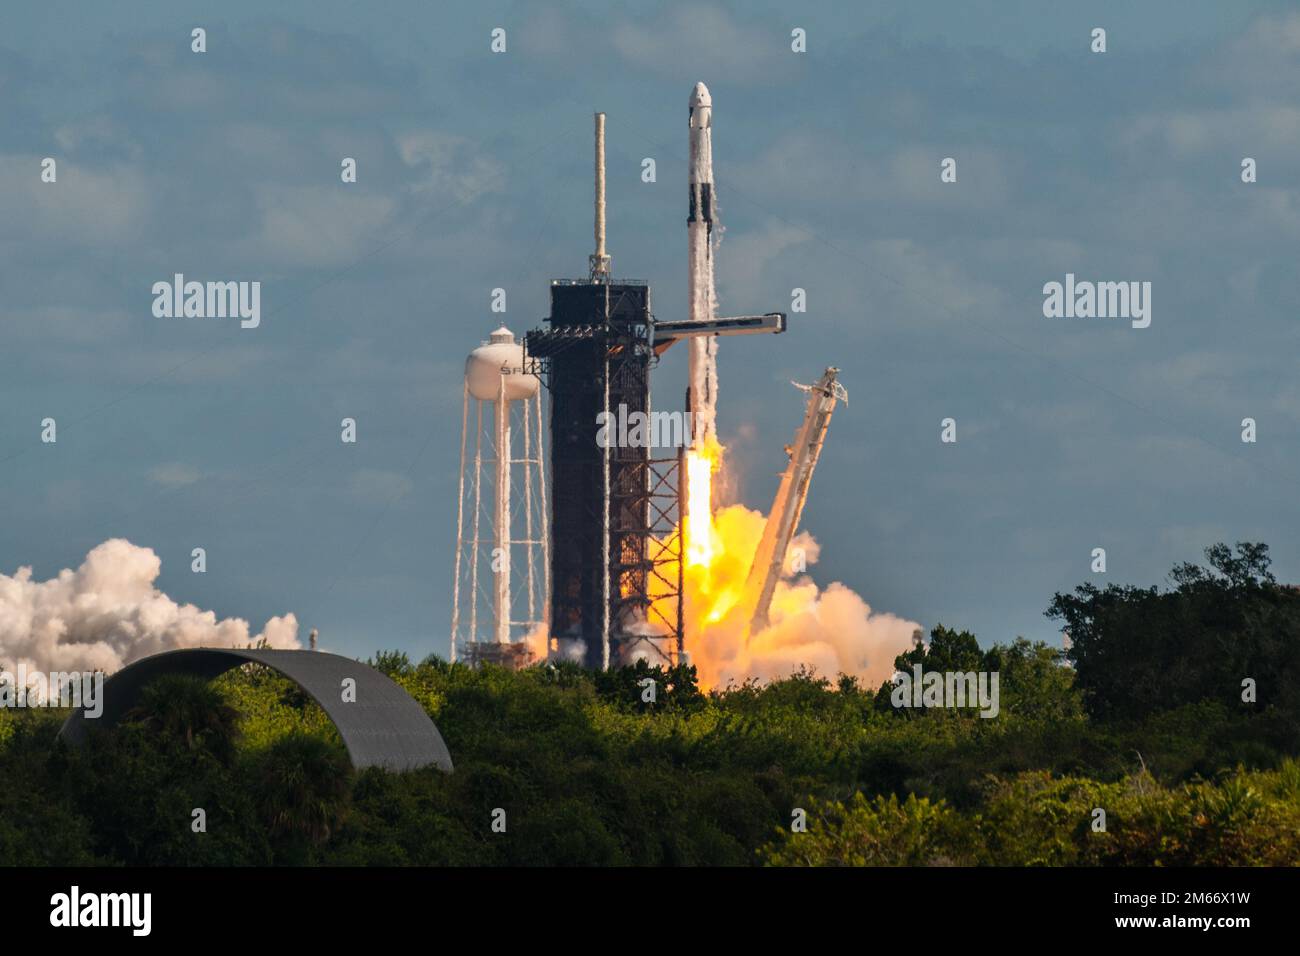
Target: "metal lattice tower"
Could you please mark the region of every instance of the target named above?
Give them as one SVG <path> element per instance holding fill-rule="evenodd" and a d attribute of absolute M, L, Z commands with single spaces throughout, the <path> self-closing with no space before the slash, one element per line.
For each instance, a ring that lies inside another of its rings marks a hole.
<path fill-rule="evenodd" d="M 472 665 L 485 661 L 523 667 L 533 659 L 528 639 L 544 632 L 547 617 L 546 600 L 549 590 L 548 536 L 540 384 L 536 375 L 525 372 L 523 348 L 503 326 L 467 358 L 464 391 L 451 644 L 452 661 L 462 657 Z"/>

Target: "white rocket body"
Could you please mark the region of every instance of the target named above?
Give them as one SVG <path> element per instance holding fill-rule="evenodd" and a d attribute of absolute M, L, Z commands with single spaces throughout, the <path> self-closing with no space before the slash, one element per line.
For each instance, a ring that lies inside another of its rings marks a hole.
<path fill-rule="evenodd" d="M 689 100 L 689 135 L 688 310 L 690 321 L 712 321 L 717 314 L 713 262 L 715 207 L 711 145 L 711 97 L 704 83 L 696 83 Z M 716 436 L 717 371 L 716 366 L 717 339 L 711 336 L 689 338 L 689 383 L 693 424 L 692 447 L 699 447 Z"/>

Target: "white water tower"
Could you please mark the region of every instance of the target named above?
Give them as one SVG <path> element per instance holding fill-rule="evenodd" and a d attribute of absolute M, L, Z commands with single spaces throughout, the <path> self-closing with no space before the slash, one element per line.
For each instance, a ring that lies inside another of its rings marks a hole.
<path fill-rule="evenodd" d="M 484 661 L 522 667 L 531 660 L 527 637 L 541 635 L 546 625 L 549 582 L 540 382 L 536 375 L 525 372 L 523 347 L 503 325 L 468 356 L 465 372 L 451 645 L 451 659 L 475 664 Z"/>

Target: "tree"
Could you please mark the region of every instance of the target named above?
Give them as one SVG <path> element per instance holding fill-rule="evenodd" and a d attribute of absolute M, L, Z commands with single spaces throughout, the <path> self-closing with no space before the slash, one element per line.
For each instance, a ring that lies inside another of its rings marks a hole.
<path fill-rule="evenodd" d="M 412 672 L 413 668 L 407 652 L 397 650 L 380 650 L 369 662 L 371 666 L 392 678 L 401 675 L 406 675 Z"/>
<path fill-rule="evenodd" d="M 188 750 L 206 748 L 224 762 L 231 758 L 239 733 L 239 712 L 228 703 L 222 692 L 206 679 L 188 674 L 166 674 L 155 679 L 142 688 L 139 703 L 125 714 L 124 721 L 141 724 L 160 736 L 183 742 Z"/>
<path fill-rule="evenodd" d="M 1237 708 L 1276 707 L 1296 714 L 1300 707 L 1300 590 L 1277 584 L 1269 569 L 1268 547 L 1263 544 L 1239 543 L 1234 551 L 1221 543 L 1204 550 L 1209 567 L 1183 563 L 1171 570 L 1172 590 L 1111 585 L 1102 591 L 1087 583 L 1070 594 L 1055 594 L 1046 616 L 1062 621 L 1072 644 L 1068 653 L 1090 712 L 1098 716 L 1134 718 L 1209 699 Z M 1242 702 L 1243 680 L 1254 681 L 1257 704 Z"/>
<path fill-rule="evenodd" d="M 939 624 L 931 630 L 931 638 L 928 644 L 917 644 L 909 651 L 895 657 L 895 667 L 900 671 L 910 672 L 915 664 L 922 663 L 924 671 L 979 671 L 983 664 L 983 655 L 976 636 L 965 630 L 959 632 Z"/>
<path fill-rule="evenodd" d="M 347 817 L 351 800 L 351 768 L 345 755 L 319 737 L 295 731 L 272 744 L 262 758 L 257 780 L 258 795 L 264 818 L 273 833 L 317 845 L 326 843 Z"/>
<path fill-rule="evenodd" d="M 929 643 L 917 645 L 894 660 L 896 669 L 910 675 L 919 663 L 923 673 L 997 673 L 999 683 L 1000 711 L 1030 717 L 1042 717 L 1059 720 L 1081 716 L 1082 710 L 1079 695 L 1075 689 L 1073 672 L 1064 665 L 1064 653 L 1041 642 L 1031 642 L 1019 636 L 1009 645 L 997 644 L 982 650 L 975 635 L 965 630 L 957 631 L 939 624 L 932 629 Z M 875 697 L 878 710 L 894 710 L 891 700 L 892 683 L 886 682 Z M 899 711 L 906 716 L 922 716 L 925 712 Z"/>
<path fill-rule="evenodd" d="M 1062 721 L 1082 717 L 1083 709 L 1080 695 L 1075 686 L 1074 671 L 1065 665 L 1065 652 L 1041 642 L 1031 642 L 1023 637 L 1018 637 L 1009 645 L 995 645 L 984 654 L 983 670 L 999 674 L 1001 705 L 1002 711 L 1025 717 Z"/>

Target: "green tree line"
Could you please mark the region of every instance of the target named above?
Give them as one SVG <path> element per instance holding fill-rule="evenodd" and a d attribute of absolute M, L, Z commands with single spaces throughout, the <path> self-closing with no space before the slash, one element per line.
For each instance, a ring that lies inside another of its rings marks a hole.
<path fill-rule="evenodd" d="M 1300 592 L 1273 579 L 1264 545 L 1208 548 L 1205 566 L 1179 565 L 1166 589 L 1087 585 L 1054 597 L 1047 612 L 1070 635 L 1068 652 L 1021 638 L 983 648 L 973 634 L 937 625 L 926 641 L 894 661 L 899 671 L 997 671 L 1001 700 L 997 718 L 982 719 L 974 709 L 896 708 L 889 684 L 871 689 L 846 676 L 802 672 L 767 684 L 745 683 L 702 694 L 690 666 L 589 672 L 576 666 L 545 664 L 517 672 L 383 653 L 371 661 L 411 693 L 437 723 L 456 761 L 455 773 L 353 771 L 337 734 L 321 710 L 289 680 L 250 664 L 209 683 L 187 676 L 160 677 L 118 729 L 95 732 L 85 748 L 68 749 L 55 738 L 65 712 L 0 709 L 0 864 L 19 865 L 1229 865 L 1300 863 Z M 656 701 L 643 701 L 641 681 L 656 680 Z M 202 808 L 206 832 L 194 832 L 194 809 Z M 492 827 L 504 810 L 504 833 Z"/>

